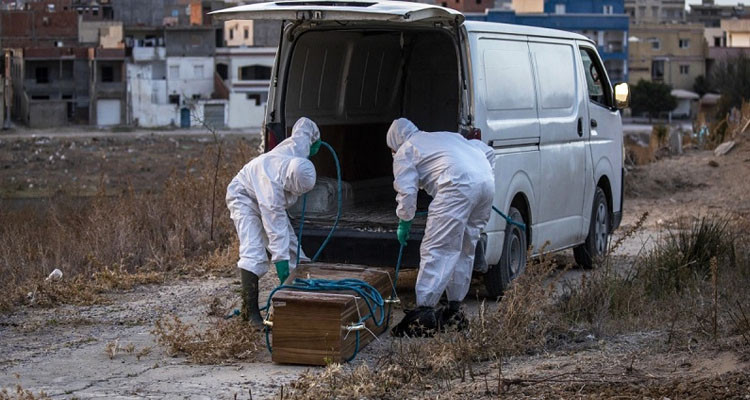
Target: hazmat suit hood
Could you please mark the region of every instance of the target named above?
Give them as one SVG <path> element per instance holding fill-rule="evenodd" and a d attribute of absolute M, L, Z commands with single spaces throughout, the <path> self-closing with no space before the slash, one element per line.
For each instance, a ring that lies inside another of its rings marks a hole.
<path fill-rule="evenodd" d="M 271 151 L 275 153 L 280 153 L 290 156 L 307 158 L 310 153 L 311 144 L 320 139 L 320 132 L 316 123 L 306 117 L 302 117 L 296 121 L 292 129 L 291 136 L 280 143 Z"/>
<path fill-rule="evenodd" d="M 295 196 L 299 196 L 312 190 L 316 181 L 316 172 L 312 162 L 311 162 L 305 158 L 294 157 L 289 160 L 284 175 L 284 180 L 283 185 L 285 191 L 290 193 Z"/>
<path fill-rule="evenodd" d="M 417 127 L 409 120 L 405 118 L 400 118 L 393 121 L 387 133 L 387 144 L 394 152 L 398 150 L 404 142 L 408 140 L 411 136 L 419 131 Z"/>

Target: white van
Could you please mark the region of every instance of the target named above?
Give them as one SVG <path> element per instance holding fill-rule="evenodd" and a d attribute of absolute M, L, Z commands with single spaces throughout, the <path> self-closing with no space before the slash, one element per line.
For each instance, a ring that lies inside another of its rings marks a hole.
<path fill-rule="evenodd" d="M 619 225 L 622 214 L 623 172 L 623 140 L 620 111 L 628 102 L 628 84 L 611 85 L 593 42 L 583 36 L 563 31 L 505 24 L 465 21 L 463 14 L 451 9 L 413 2 L 327 0 L 323 1 L 282 1 L 241 6 L 215 12 L 222 19 L 275 19 L 283 24 L 268 100 L 263 136 L 266 151 L 284 139 L 299 116 L 311 117 L 320 127 L 323 139 L 338 151 L 348 199 L 337 232 L 320 260 L 376 265 L 393 265 L 398 249 L 391 154 L 384 138 L 392 120 L 405 116 L 425 131 L 456 131 L 482 140 L 494 148 L 497 156 L 495 207 L 526 226 L 525 230 L 494 213 L 483 235 L 475 269 L 484 272 L 488 295 L 496 296 L 525 269 L 527 249 L 535 256 L 543 246 L 546 252 L 574 247 L 577 263 L 591 268 L 593 259 L 606 251 L 609 233 Z M 306 216 L 303 244 L 309 253 L 318 247 L 334 220 L 332 213 L 318 212 Z M 418 244 L 425 222 L 417 217 L 404 261 L 407 266 L 419 266 Z M 322 151 L 314 159 L 320 177 L 336 177 L 333 160 Z M 421 207 L 425 210 L 430 198 L 423 196 Z"/>

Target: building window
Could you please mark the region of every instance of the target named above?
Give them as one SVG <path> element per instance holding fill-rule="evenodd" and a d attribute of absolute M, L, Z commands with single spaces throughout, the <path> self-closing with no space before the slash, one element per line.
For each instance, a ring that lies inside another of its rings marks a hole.
<path fill-rule="evenodd" d="M 447 2 L 442 2 L 441 5 L 443 7 L 447 7 Z"/>
<path fill-rule="evenodd" d="M 603 8 L 603 14 L 609 15 L 614 14 L 614 10 L 613 5 L 604 5 Z"/>
<path fill-rule="evenodd" d="M 688 75 L 689 73 L 689 65 L 680 65 L 679 67 L 679 71 L 681 75 Z"/>
<path fill-rule="evenodd" d="M 664 60 L 653 60 L 652 63 L 652 67 L 651 72 L 653 82 L 654 81 L 663 81 L 664 77 Z"/>
<path fill-rule="evenodd" d="M 249 29 L 250 28 L 246 27 L 244 29 L 244 39 L 249 39 Z"/>
<path fill-rule="evenodd" d="M 170 95 L 169 96 L 169 103 L 171 104 L 175 104 L 179 105 L 180 101 L 180 95 L 176 94 L 172 94 Z"/>
<path fill-rule="evenodd" d="M 234 39 L 234 28 L 230 28 L 229 33 L 229 39 L 232 40 Z"/>
<path fill-rule="evenodd" d="M 482 0 L 476 0 L 476 4 L 481 4 L 482 2 Z"/>
<path fill-rule="evenodd" d="M 202 65 L 194 65 L 193 68 L 193 76 L 196 78 L 203 78 L 204 76 L 204 66 Z"/>
<path fill-rule="evenodd" d="M 684 49 L 689 48 L 689 39 L 679 39 L 679 48 L 680 48 Z"/>
<path fill-rule="evenodd" d="M 714 46 L 717 47 L 722 47 L 722 37 L 714 37 Z"/>
<path fill-rule="evenodd" d="M 649 38 L 648 40 L 651 44 L 652 51 L 653 50 L 660 50 L 660 40 L 657 38 Z"/>
<path fill-rule="evenodd" d="M 49 83 L 49 71 L 47 67 L 38 67 L 35 69 L 35 73 L 36 83 L 40 84 L 43 83 Z"/>
<path fill-rule="evenodd" d="M 240 68 L 239 73 L 240 77 L 238 78 L 241 80 L 266 80 L 270 79 L 271 75 L 271 68 L 266 66 L 256 65 L 252 65 L 250 66 L 245 66 Z"/>
<path fill-rule="evenodd" d="M 555 14 L 565 14 L 566 10 L 565 4 L 556 4 L 555 7 Z"/>
<path fill-rule="evenodd" d="M 179 66 L 177 65 L 173 65 L 169 66 L 169 79 L 179 79 L 180 77 L 179 70 Z"/>
<path fill-rule="evenodd" d="M 111 66 L 102 66 L 101 69 L 101 82 L 114 82 L 114 68 Z"/>

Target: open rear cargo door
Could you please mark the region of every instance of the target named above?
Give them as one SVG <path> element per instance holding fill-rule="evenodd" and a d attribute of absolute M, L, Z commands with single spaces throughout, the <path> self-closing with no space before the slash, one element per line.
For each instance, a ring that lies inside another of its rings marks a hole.
<path fill-rule="evenodd" d="M 450 9 L 427 4 L 402 1 L 370 1 L 332 0 L 320 1 L 292 0 L 252 4 L 228 8 L 210 13 L 215 17 L 226 20 L 253 20 L 257 19 L 268 20 L 303 21 L 374 21 L 404 23 L 425 22 L 440 22 L 461 24 L 464 20 L 464 16 L 460 12 Z"/>

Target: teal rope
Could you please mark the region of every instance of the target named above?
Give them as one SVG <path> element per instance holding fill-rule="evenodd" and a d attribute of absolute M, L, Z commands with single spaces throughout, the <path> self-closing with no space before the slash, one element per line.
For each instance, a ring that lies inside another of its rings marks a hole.
<path fill-rule="evenodd" d="M 334 233 L 337 228 L 342 213 L 343 203 L 343 193 L 342 176 L 340 162 L 335 151 L 331 145 L 324 141 L 321 141 L 321 145 L 325 147 L 330 151 L 335 163 L 337 174 L 337 212 L 336 217 L 329 233 L 311 260 L 314 262 L 318 259 L 322 252 L 328 244 Z M 306 209 L 306 204 L 307 194 L 303 195 L 302 209 L 300 219 L 300 225 L 298 234 L 297 257 L 297 261 L 296 265 L 299 265 L 299 261 L 301 252 L 301 245 L 303 232 L 304 220 Z"/>
<path fill-rule="evenodd" d="M 495 212 L 499 214 L 501 217 L 505 219 L 507 223 L 514 225 L 520 228 L 521 230 L 526 231 L 526 225 L 523 223 L 515 221 L 501 211 L 493 205 L 492 208 Z"/>

